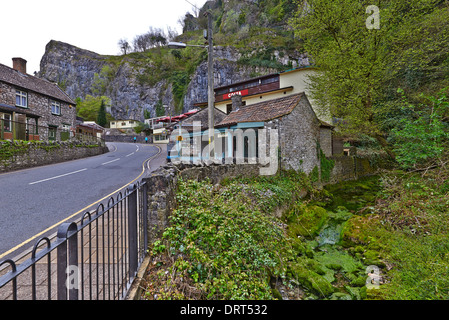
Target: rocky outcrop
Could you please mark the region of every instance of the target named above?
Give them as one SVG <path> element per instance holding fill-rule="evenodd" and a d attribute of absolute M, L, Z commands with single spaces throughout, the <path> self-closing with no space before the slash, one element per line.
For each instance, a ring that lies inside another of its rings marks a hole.
<path fill-rule="evenodd" d="M 100 93 L 111 98 L 112 105 L 109 111 L 115 119 L 134 119 L 143 121 L 144 110 L 148 110 L 155 116 L 155 106 L 162 98 L 162 104 L 173 105 L 173 98 L 170 87 L 166 81 L 162 81 L 152 86 L 142 84 L 138 79 L 138 75 L 145 71 L 132 65 L 132 60 L 125 57 L 115 57 L 105 56 L 61 42 L 52 40 L 47 44 L 45 53 L 41 61 L 39 76 L 53 82 L 57 82 L 73 99 L 83 98 L 87 95 L 100 94 L 94 92 L 96 81 L 100 81 Z M 107 75 L 102 74 L 106 66 L 108 71 Z"/>
<path fill-rule="evenodd" d="M 152 116 L 156 116 L 156 105 L 161 102 L 166 106 L 170 106 L 168 111 L 175 115 L 175 109 L 171 83 L 168 78 L 151 85 L 138 78 L 148 71 L 148 67 L 141 66 L 141 62 L 127 56 L 117 57 L 105 56 L 58 41 L 51 41 L 47 44 L 45 53 L 41 61 L 39 76 L 46 79 L 57 83 L 74 99 L 94 94 L 94 89 L 98 84 L 99 79 L 104 82 L 99 86 L 103 86 L 103 94 L 111 98 L 112 104 L 110 112 L 115 119 L 129 119 L 144 120 L 144 110 L 148 110 Z M 241 56 L 236 49 L 228 47 L 216 47 L 214 51 L 214 83 L 215 87 L 247 79 L 253 75 L 264 74 L 276 71 L 272 69 L 246 66 L 237 63 Z M 207 63 L 203 62 L 198 67 L 190 79 L 184 98 L 183 112 L 193 108 L 195 103 L 207 101 Z M 106 66 L 108 73 L 103 74 Z M 155 68 L 149 72 L 158 72 Z"/>

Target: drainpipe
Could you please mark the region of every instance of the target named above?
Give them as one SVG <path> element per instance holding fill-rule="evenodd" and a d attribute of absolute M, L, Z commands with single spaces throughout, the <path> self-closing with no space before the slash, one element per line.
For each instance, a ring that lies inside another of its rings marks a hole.
<path fill-rule="evenodd" d="M 15 121 L 16 117 L 16 113 L 14 112 L 13 111 L 12 116 L 11 126 L 12 138 L 13 142 L 16 138 L 16 125 Z"/>

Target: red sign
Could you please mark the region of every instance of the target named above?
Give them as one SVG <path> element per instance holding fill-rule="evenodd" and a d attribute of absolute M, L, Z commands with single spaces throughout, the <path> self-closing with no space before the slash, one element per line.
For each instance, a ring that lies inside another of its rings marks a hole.
<path fill-rule="evenodd" d="M 225 94 L 224 96 L 223 94 L 223 100 L 229 99 L 233 98 L 231 97 L 235 95 L 245 96 L 249 94 L 248 89 L 243 90 L 230 93 Z"/>

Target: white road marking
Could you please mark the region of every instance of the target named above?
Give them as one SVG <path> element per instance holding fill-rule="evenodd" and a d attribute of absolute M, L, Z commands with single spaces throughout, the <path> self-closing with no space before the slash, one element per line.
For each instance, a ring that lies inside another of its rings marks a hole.
<path fill-rule="evenodd" d="M 126 155 L 126 157 L 129 157 L 135 154 L 134 151 L 133 153 Z"/>
<path fill-rule="evenodd" d="M 120 158 L 118 158 L 104 163 L 102 163 L 102 165 L 106 165 L 120 160 Z"/>
<path fill-rule="evenodd" d="M 65 174 L 49 178 L 41 180 L 34 182 L 28 184 L 31 185 L 32 185 L 48 181 L 56 179 L 70 175 L 71 175 L 82 172 L 87 170 L 89 169 L 86 168 L 79 170 Z"/>

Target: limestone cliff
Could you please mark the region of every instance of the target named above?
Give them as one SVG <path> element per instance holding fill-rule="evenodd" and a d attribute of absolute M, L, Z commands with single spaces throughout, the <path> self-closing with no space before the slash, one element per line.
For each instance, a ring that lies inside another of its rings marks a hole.
<path fill-rule="evenodd" d="M 176 114 L 175 102 L 172 90 L 172 80 L 168 78 L 162 79 L 154 83 L 143 82 L 142 77 L 147 73 L 159 73 L 157 67 L 140 66 L 142 61 L 131 56 L 123 56 L 117 57 L 105 56 L 58 41 L 51 41 L 47 44 L 45 53 L 41 61 L 39 76 L 57 83 L 74 99 L 97 94 L 95 88 L 101 78 L 103 88 L 101 93 L 111 98 L 112 104 L 110 112 L 114 118 L 144 120 L 144 110 L 149 110 L 152 116 L 156 116 L 156 107 L 159 102 L 169 107 L 168 113 Z M 238 51 L 231 48 L 217 47 L 215 51 L 214 76 L 214 85 L 219 86 L 246 79 L 255 74 L 265 74 L 276 71 L 274 69 L 240 65 L 237 62 L 240 57 Z M 207 101 L 207 64 L 204 60 L 189 78 L 183 101 L 182 112 L 193 108 L 194 103 Z M 109 71 L 102 79 L 105 70 Z"/>
<path fill-rule="evenodd" d="M 185 50 L 171 50 L 163 46 L 152 48 L 143 52 L 134 52 L 119 56 L 106 56 L 73 46 L 69 44 L 52 40 L 47 44 L 45 53 L 41 61 L 39 76 L 57 83 L 74 99 L 83 98 L 87 95 L 104 95 L 110 97 L 112 104 L 109 113 L 116 119 L 129 119 L 144 120 L 144 115 L 178 114 L 193 108 L 195 103 L 207 101 L 207 51 L 196 48 L 189 48 Z M 232 0 L 225 1 L 216 0 L 206 2 L 197 18 L 186 14 L 184 33 L 175 40 L 195 44 L 205 44 L 202 32 L 205 24 L 203 10 L 211 10 L 214 21 L 214 87 L 220 86 L 254 77 L 309 64 L 307 56 L 301 49 L 287 23 L 289 17 L 288 13 L 293 12 L 294 0 L 254 0 L 243 2 Z"/>

